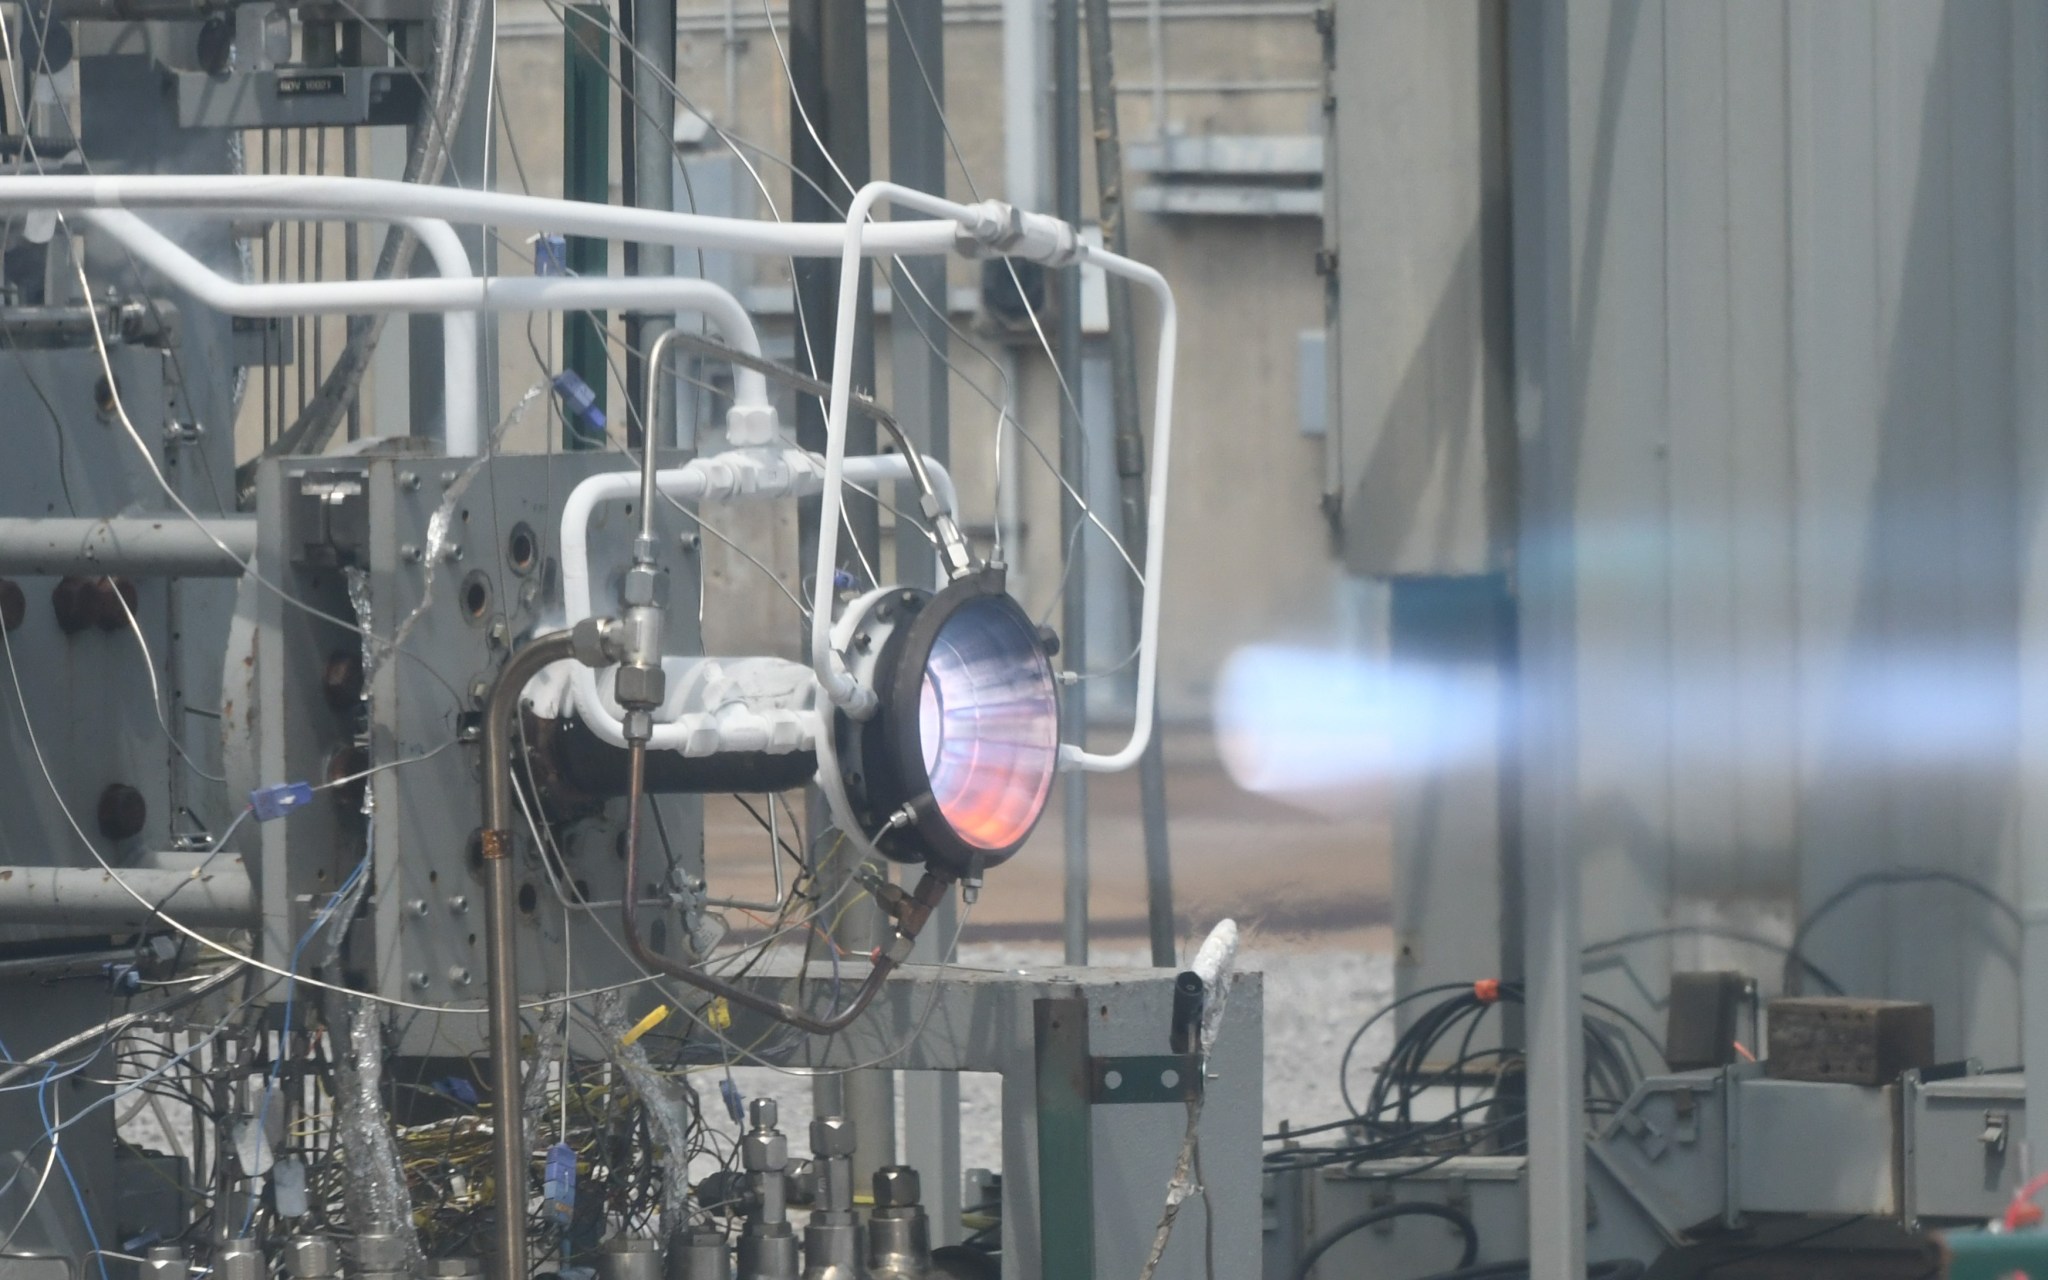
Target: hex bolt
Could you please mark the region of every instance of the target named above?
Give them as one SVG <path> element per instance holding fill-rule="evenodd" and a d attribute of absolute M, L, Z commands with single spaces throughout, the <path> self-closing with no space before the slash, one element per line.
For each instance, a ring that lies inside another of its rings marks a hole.
<path fill-rule="evenodd" d="M 872 1176 L 873 1200 L 877 1208 L 907 1208 L 918 1204 L 921 1199 L 920 1179 L 916 1170 L 910 1166 L 895 1165 L 878 1168 Z"/>
<path fill-rule="evenodd" d="M 141 792 L 125 783 L 116 782 L 107 785 L 100 795 L 97 806 L 97 822 L 100 833 L 109 841 L 125 841 L 141 833 L 147 819 L 147 803 Z"/>

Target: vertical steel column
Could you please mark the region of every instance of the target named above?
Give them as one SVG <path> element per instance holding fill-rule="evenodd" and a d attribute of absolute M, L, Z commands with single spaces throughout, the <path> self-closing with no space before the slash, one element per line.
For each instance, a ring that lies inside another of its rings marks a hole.
<path fill-rule="evenodd" d="M 911 188 L 944 194 L 948 155 L 943 123 L 944 65 L 943 0 L 894 0 L 888 7 L 888 93 L 891 179 Z M 916 448 L 943 462 L 950 460 L 945 263 L 929 257 L 899 260 L 891 270 L 894 299 L 890 330 L 894 412 Z M 905 1115 L 918 1121 L 905 1127 L 906 1161 L 921 1171 L 934 1244 L 957 1243 L 961 1238 L 960 1087 L 953 1072 L 903 1072 L 900 1077 Z M 898 517 L 895 541 L 895 579 L 910 585 L 936 586 L 935 558 L 929 540 L 917 523 Z M 957 932 L 957 901 L 949 894 L 919 939 L 912 962 L 942 961 Z M 894 217 L 917 216 L 898 209 Z"/>
<path fill-rule="evenodd" d="M 791 122 L 792 207 L 795 220 L 841 223 L 846 202 L 870 177 L 868 51 L 865 7 L 833 0 L 791 0 L 787 36 L 792 86 Z M 864 1185 L 875 1168 L 896 1162 L 893 1075 L 878 1070 L 818 1079 L 813 1092 L 819 1115 L 835 1111 L 853 1120 L 859 1140 L 854 1172 L 857 1185 Z M 831 379 L 839 267 L 833 259 L 805 259 L 795 264 L 796 364 L 821 378 Z M 879 511 L 872 502 L 849 492 L 845 506 L 848 537 L 841 538 L 842 568 L 860 582 L 879 559 Z M 852 381 L 856 389 L 873 390 L 875 383 L 871 269 L 864 260 L 859 275 Z M 862 954 L 881 941 L 884 920 L 871 903 L 861 900 L 842 915 L 833 937 L 843 948 Z M 825 445 L 825 407 L 817 397 L 798 397 L 796 431 L 799 446 L 822 453 Z M 831 840 L 818 843 L 818 891 L 827 898 L 838 892 L 855 870 L 850 858 L 826 856 Z M 799 564 L 812 565 L 817 551 L 819 501 L 799 503 Z M 870 454 L 876 447 L 873 421 L 857 414 L 846 430 L 848 455 Z M 812 832 L 824 830 L 824 808 L 814 792 L 808 807 Z"/>
<path fill-rule="evenodd" d="M 1088 1002 L 1084 999 L 1046 999 L 1033 1001 L 1038 1153 L 1040 1275 L 1047 1280 L 1093 1280 L 1095 1273 L 1092 1168 L 1092 1120 L 1090 1108 Z"/>
<path fill-rule="evenodd" d="M 1082 349 L 1081 320 L 1081 278 L 1078 265 L 1060 269 L 1056 373 L 1067 381 L 1060 393 L 1060 471 L 1065 482 L 1061 497 L 1062 664 L 1068 672 L 1085 673 L 1087 660 L 1085 556 L 1083 550 L 1085 518 L 1076 494 L 1084 492 L 1086 443 L 1080 409 Z M 1077 227 L 1081 221 L 1078 0 L 1054 0 L 1054 79 L 1053 153 L 1056 214 Z M 1066 964 L 1086 964 L 1088 956 L 1089 854 L 1086 774 L 1076 770 L 1062 776 L 1065 865 L 1064 936 Z M 1086 685 L 1074 682 L 1062 690 L 1062 714 L 1067 740 L 1085 742 L 1087 731 Z"/>
<path fill-rule="evenodd" d="M 2018 618 L 2020 707 L 2018 773 L 2021 909 L 2023 922 L 2021 980 L 2021 1060 L 2028 1065 L 2022 1171 L 2028 1176 L 2048 1167 L 2048 668 L 2042 660 L 2048 653 L 2048 443 L 2040 429 L 2048 419 L 2048 372 L 2036 358 L 2015 361 L 2022 538 Z M 2014 207 L 2016 253 L 2015 350 L 2038 354 L 2048 339 L 2048 257 L 2039 249 L 2048 207 L 2048 127 L 2040 117 L 2040 104 L 2048 100 L 2048 15 L 2034 5 L 2013 11 Z"/>
<path fill-rule="evenodd" d="M 1132 286 L 1128 278 L 1106 278 L 1113 410 L 1120 497 L 1120 533 L 1134 561 L 1144 563 L 1147 541 L 1146 443 L 1141 423 Z M 1124 179 L 1109 0 L 1086 0 L 1091 96 L 1097 167 L 1099 225 L 1105 245 L 1118 254 L 1128 253 L 1124 208 Z M 1162 740 L 1155 706 L 1151 738 L 1141 759 L 1139 773 L 1151 962 L 1156 966 L 1171 967 L 1177 960 Z M 1134 582 L 1126 592 L 1131 636 L 1141 632 L 1142 592 Z"/>
<path fill-rule="evenodd" d="M 1520 442 L 1518 712 L 1525 905 L 1525 1001 L 1528 1043 L 1529 1253 L 1533 1280 L 1577 1280 L 1585 1274 L 1585 1174 L 1580 945 L 1580 887 L 1576 825 L 1574 488 L 1578 399 L 1573 373 L 1572 225 L 1567 67 L 1568 5 L 1557 2 L 1509 7 L 1511 176 L 1515 369 Z"/>
<path fill-rule="evenodd" d="M 609 16 L 603 5 L 572 5 L 564 12 L 564 114 L 563 197 L 605 204 L 609 197 L 609 145 L 610 57 Z M 603 333 L 608 319 L 603 312 L 564 313 L 562 359 L 564 368 L 577 374 L 592 388 L 599 411 L 606 409 L 609 380 Z M 566 248 L 566 267 L 577 275 L 602 275 L 608 271 L 608 244 L 599 238 L 569 237 Z M 565 416 L 561 446 L 566 450 L 602 447 L 602 442 L 588 438 Z"/>
<path fill-rule="evenodd" d="M 676 50 L 676 0 L 631 0 L 637 55 L 626 59 L 634 66 L 630 138 L 633 158 L 630 203 L 637 207 L 665 212 L 674 211 L 674 133 Z M 638 314 L 631 318 L 627 386 L 630 399 L 643 399 L 641 365 L 661 333 L 674 326 L 672 314 Z M 673 275 L 674 248 L 666 245 L 633 245 L 632 274 L 648 276 Z M 660 431 L 659 403 L 635 404 L 636 413 L 629 415 L 628 435 L 631 440 L 635 419 L 654 448 L 672 444 L 672 433 Z"/>

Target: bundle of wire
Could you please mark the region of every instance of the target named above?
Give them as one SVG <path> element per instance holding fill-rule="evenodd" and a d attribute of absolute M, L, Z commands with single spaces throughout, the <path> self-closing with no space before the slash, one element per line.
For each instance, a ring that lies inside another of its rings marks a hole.
<path fill-rule="evenodd" d="M 1483 980 L 1426 987 L 1395 1001 L 1370 1017 L 1352 1036 L 1339 1065 L 1339 1090 L 1350 1115 L 1340 1120 L 1266 1135 L 1267 1141 L 1290 1144 L 1265 1156 L 1268 1170 L 1304 1169 L 1408 1157 L 1427 1157 L 1422 1164 L 1394 1171 L 1390 1176 L 1410 1176 L 1464 1154 L 1512 1154 L 1525 1149 L 1522 1053 L 1504 1045 L 1474 1049 L 1494 1008 L 1523 1001 L 1518 983 Z M 1613 1004 L 1588 995 L 1584 1021 L 1586 1106 L 1589 1116 L 1613 1111 L 1644 1077 L 1634 1038 L 1661 1054 L 1655 1037 L 1640 1022 Z M 1397 1009 L 1437 996 L 1397 1037 L 1362 1106 L 1354 1099 L 1350 1082 L 1352 1061 L 1371 1030 Z M 1334 1146 L 1302 1147 L 1296 1139 L 1341 1130 L 1349 1140 Z"/>

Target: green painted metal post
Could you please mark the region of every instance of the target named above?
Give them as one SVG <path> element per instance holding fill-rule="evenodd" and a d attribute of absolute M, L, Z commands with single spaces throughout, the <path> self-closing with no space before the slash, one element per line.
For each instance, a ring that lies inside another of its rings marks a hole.
<path fill-rule="evenodd" d="M 1034 1001 L 1040 1250 L 1042 1280 L 1092 1280 L 1095 1274 L 1088 1007 L 1083 999 L 1040 999 Z"/>
<path fill-rule="evenodd" d="M 567 8 L 564 26 L 564 118 L 563 193 L 566 198 L 604 204 L 609 200 L 610 21 L 604 5 L 573 5 Z M 563 320 L 563 363 L 592 387 L 599 410 L 606 410 L 609 379 L 604 337 L 607 315 L 602 312 L 567 313 Z M 576 275 L 601 275 L 607 273 L 609 246 L 604 240 L 572 236 L 567 240 L 566 267 Z M 565 418 L 562 445 L 565 450 L 601 448 L 604 442 L 590 438 Z"/>

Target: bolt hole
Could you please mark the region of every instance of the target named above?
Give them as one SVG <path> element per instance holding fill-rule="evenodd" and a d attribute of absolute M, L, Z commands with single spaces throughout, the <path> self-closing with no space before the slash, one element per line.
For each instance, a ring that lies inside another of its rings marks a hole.
<path fill-rule="evenodd" d="M 1160 1080 L 1162 1087 L 1170 1090 L 1176 1088 L 1180 1082 L 1180 1076 L 1177 1070 L 1170 1068 L 1161 1071 Z"/>
<path fill-rule="evenodd" d="M 521 885 L 517 897 L 518 908 L 521 913 L 530 915 L 534 913 L 537 907 L 538 899 L 537 891 L 534 885 L 529 882 Z"/>
<path fill-rule="evenodd" d="M 482 619 L 490 608 L 491 592 L 489 579 L 480 572 L 474 572 L 465 580 L 461 593 L 461 601 L 464 612 L 473 621 Z"/>
<path fill-rule="evenodd" d="M 538 542 L 532 529 L 522 523 L 515 526 L 508 540 L 508 563 L 513 572 L 522 575 L 531 571 L 538 559 Z"/>
<path fill-rule="evenodd" d="M 1104 1084 L 1107 1089 L 1112 1091 L 1122 1088 L 1123 1078 L 1120 1071 L 1114 1070 L 1105 1071 L 1103 1079 Z"/>
<path fill-rule="evenodd" d="M 93 391 L 94 404 L 101 415 L 109 415 L 114 412 L 116 405 L 115 391 L 112 382 L 104 375 L 96 380 Z"/>

